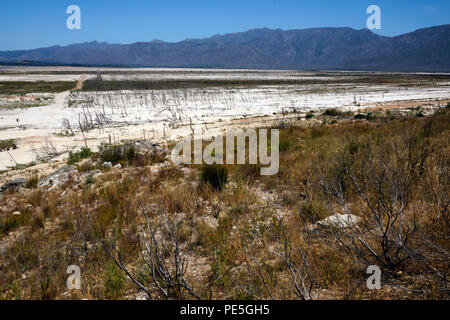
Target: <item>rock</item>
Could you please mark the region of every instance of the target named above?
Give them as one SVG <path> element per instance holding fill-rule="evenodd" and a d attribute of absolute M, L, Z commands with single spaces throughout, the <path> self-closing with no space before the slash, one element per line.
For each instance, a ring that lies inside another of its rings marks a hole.
<path fill-rule="evenodd" d="M 6 183 L 0 187 L 0 193 L 5 191 L 9 189 L 10 188 L 14 188 L 23 186 L 28 181 L 24 178 L 17 178 Z"/>
<path fill-rule="evenodd" d="M 136 151 L 140 152 L 144 152 L 150 149 L 150 145 L 148 143 L 138 140 L 137 142 L 136 140 L 134 144 Z"/>
<path fill-rule="evenodd" d="M 118 164 L 114 166 L 114 168 L 121 169 L 122 167 L 122 165 L 120 164 Z"/>
<path fill-rule="evenodd" d="M 91 176 L 95 179 L 97 179 L 103 176 L 103 173 L 101 172 L 97 173 L 96 173 Z"/>
<path fill-rule="evenodd" d="M 348 228 L 358 224 L 361 219 L 360 217 L 350 214 L 337 214 L 330 216 L 318 222 L 317 221 L 317 225 L 324 226 L 342 228 Z"/>
<path fill-rule="evenodd" d="M 55 172 L 43 179 L 42 179 L 38 182 L 38 186 L 40 187 L 47 186 L 59 186 L 61 185 L 68 180 L 71 174 L 76 171 L 76 167 L 75 167 L 71 165 L 65 165 L 59 169 Z"/>
<path fill-rule="evenodd" d="M 110 162 L 104 162 L 102 165 L 103 167 L 108 168 L 112 168 L 112 163 Z"/>
<path fill-rule="evenodd" d="M 21 215 L 21 212 L 20 211 L 16 211 L 12 213 L 12 215 L 17 216 Z"/>

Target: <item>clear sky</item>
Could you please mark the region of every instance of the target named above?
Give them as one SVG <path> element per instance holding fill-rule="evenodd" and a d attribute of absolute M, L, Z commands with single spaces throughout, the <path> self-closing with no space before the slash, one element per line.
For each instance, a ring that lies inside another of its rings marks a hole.
<path fill-rule="evenodd" d="M 288 29 L 298 29 L 316 27 L 351 27 L 357 29 L 365 28 L 368 15 L 365 11 L 369 5 L 374 4 L 380 6 L 382 27 L 377 33 L 390 36 L 410 32 L 420 28 L 450 23 L 450 0 L 263 0 L 0 0 L 0 50 L 29 49 L 33 48 L 93 41 L 105 41 L 111 43 L 130 43 L 158 39 L 166 41 L 177 41 L 189 38 L 203 38 L 218 34 L 238 32 L 261 27 Z M 81 30 L 68 30 L 66 26 L 67 17 L 66 8 L 73 3 L 81 8 Z"/>

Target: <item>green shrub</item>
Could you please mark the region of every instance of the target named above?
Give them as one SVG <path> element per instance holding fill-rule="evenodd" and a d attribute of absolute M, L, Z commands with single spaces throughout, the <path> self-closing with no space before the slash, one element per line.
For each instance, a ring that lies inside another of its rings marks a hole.
<path fill-rule="evenodd" d="M 222 165 L 218 165 L 214 164 L 216 165 L 204 165 L 201 170 L 201 179 L 204 183 L 208 183 L 210 184 L 216 189 L 220 191 L 222 190 L 227 182 L 228 175 L 228 171 L 226 167 Z"/>
<path fill-rule="evenodd" d="M 281 140 L 279 144 L 279 151 L 281 152 L 289 150 L 290 146 L 290 141 L 288 140 Z"/>
<path fill-rule="evenodd" d="M 101 159 L 105 162 L 110 162 L 114 164 L 126 161 L 130 163 L 136 159 L 137 154 L 135 146 L 132 144 L 124 144 L 122 145 L 116 145 L 104 147 L 100 150 L 100 155 Z"/>
<path fill-rule="evenodd" d="M 118 299 L 122 297 L 124 292 L 125 276 L 123 271 L 114 263 L 110 262 L 111 263 L 107 266 L 105 282 L 105 290 L 104 294 L 107 299 Z"/>
<path fill-rule="evenodd" d="M 337 109 L 333 108 L 328 108 L 330 109 L 326 109 L 323 113 L 324 116 L 337 116 L 341 115 L 341 111 L 340 113 Z"/>
<path fill-rule="evenodd" d="M 41 299 L 43 300 L 47 300 L 51 299 L 52 295 L 51 294 L 51 281 L 49 276 L 45 271 L 41 276 L 40 283 L 41 295 Z"/>
<path fill-rule="evenodd" d="M 18 148 L 17 147 L 16 143 L 14 139 L 9 139 L 5 140 L 0 140 L 0 151 L 14 149 Z"/>
<path fill-rule="evenodd" d="M 310 119 L 314 117 L 314 113 L 311 111 L 307 113 L 305 117 L 306 119 Z"/>
<path fill-rule="evenodd" d="M 92 152 L 90 148 L 86 147 L 82 147 L 81 150 L 82 151 L 76 152 L 75 153 L 71 151 L 70 150 L 69 155 L 68 164 L 72 165 L 82 160 L 83 159 L 90 157 L 92 154 Z"/>

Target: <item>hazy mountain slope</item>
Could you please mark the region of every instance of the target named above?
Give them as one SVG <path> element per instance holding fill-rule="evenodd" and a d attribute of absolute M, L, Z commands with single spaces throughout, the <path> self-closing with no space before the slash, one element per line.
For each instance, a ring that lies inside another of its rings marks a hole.
<path fill-rule="evenodd" d="M 161 41 L 141 42 L 124 45 L 93 42 L 66 46 L 57 46 L 24 51 L 8 51 L 0 52 L 0 62 L 13 62 L 28 61 L 63 64 L 105 65 L 172 67 L 198 67 L 315 69 L 344 69 L 400 71 L 450 71 L 450 24 L 420 30 L 395 37 L 384 37 L 377 35 L 366 29 L 356 30 L 349 28 L 320 28 L 284 31 L 267 29 L 256 29 L 245 32 L 214 36 L 203 39 L 190 39 L 175 43 L 170 43 Z"/>

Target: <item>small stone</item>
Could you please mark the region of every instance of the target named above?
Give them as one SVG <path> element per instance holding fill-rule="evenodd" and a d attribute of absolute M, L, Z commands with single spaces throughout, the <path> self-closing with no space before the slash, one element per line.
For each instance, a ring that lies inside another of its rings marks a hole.
<path fill-rule="evenodd" d="M 112 163 L 110 162 L 104 162 L 102 165 L 103 167 L 108 168 L 112 168 Z"/>
<path fill-rule="evenodd" d="M 20 211 L 16 211 L 12 213 L 12 215 L 17 216 L 21 215 L 21 212 Z"/>

